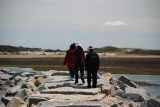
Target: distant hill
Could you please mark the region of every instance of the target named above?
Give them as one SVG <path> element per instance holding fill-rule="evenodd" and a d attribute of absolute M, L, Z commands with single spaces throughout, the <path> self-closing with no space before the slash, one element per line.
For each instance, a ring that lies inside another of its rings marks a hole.
<path fill-rule="evenodd" d="M 98 52 L 106 52 L 117 53 L 126 54 L 130 54 L 145 55 L 160 55 L 160 50 L 151 50 L 147 49 L 133 48 L 121 48 L 110 46 L 106 46 L 101 48 L 96 48 L 95 51 Z"/>
<path fill-rule="evenodd" d="M 36 48 L 32 48 L 20 46 L 16 47 L 17 46 L 4 45 L 0 45 L 0 52 L 14 52 L 27 51 L 36 52 L 34 51 L 39 51 L 52 52 L 60 52 L 63 50 L 56 49 L 58 50 L 46 49 Z"/>
<path fill-rule="evenodd" d="M 121 48 L 110 46 L 104 46 L 106 47 L 96 48 L 95 47 L 95 51 L 100 53 L 105 52 L 111 53 L 124 54 L 129 54 L 144 55 L 160 55 L 160 50 L 151 50 L 147 49 L 133 48 Z M 0 45 L 0 52 L 16 52 L 27 51 L 34 52 L 38 51 L 53 52 L 64 52 L 64 50 L 56 49 L 58 50 L 46 49 L 36 48 L 32 48 L 20 46 L 16 47 L 17 46 L 2 45 Z"/>

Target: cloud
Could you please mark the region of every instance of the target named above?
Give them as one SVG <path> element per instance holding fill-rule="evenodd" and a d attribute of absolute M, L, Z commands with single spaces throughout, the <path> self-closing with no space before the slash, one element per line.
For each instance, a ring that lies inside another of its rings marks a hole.
<path fill-rule="evenodd" d="M 108 22 L 107 22 L 102 25 L 105 26 L 126 26 L 129 25 L 125 22 L 119 21 L 110 22 L 112 21 Z"/>

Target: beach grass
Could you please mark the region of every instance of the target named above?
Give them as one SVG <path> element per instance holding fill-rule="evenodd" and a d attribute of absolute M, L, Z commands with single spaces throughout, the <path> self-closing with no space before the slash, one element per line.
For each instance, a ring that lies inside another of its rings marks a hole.
<path fill-rule="evenodd" d="M 154 84 L 152 84 L 145 82 L 133 81 L 140 86 L 160 86 L 160 85 Z"/>
<path fill-rule="evenodd" d="M 100 67 L 99 71 L 102 72 L 109 72 L 113 74 L 129 74 L 146 75 L 160 75 L 160 58 L 100 58 Z M 29 68 L 33 68 L 34 70 L 41 71 L 55 70 L 62 71 L 67 71 L 68 69 L 67 67 L 63 65 L 63 62 L 64 58 L 62 57 L 52 57 L 48 58 L 49 57 L 45 58 L 0 58 L 0 66 L 3 67 L 18 67 Z"/>

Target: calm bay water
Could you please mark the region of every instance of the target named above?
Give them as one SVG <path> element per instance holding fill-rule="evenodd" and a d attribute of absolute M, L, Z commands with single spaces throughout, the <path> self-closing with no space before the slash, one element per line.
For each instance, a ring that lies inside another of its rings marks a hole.
<path fill-rule="evenodd" d="M 160 85 L 160 75 L 137 75 L 123 74 L 112 74 L 113 76 L 118 78 L 122 76 L 125 76 L 134 81 L 145 82 L 149 83 L 154 84 Z M 152 96 L 153 97 L 160 96 L 160 86 L 139 86 L 142 88 L 148 91 Z"/>
<path fill-rule="evenodd" d="M 125 76 L 134 81 L 146 82 L 148 83 L 160 85 L 160 75 L 137 75 L 123 74 L 112 74 L 113 76 L 118 78 L 122 76 Z M 160 86 L 139 86 L 142 87 L 144 89 L 146 89 L 152 96 L 153 97 L 160 96 Z M 6 69 L 11 71 L 20 72 L 38 72 L 40 71 L 36 71 L 31 68 L 26 68 L 12 67 L 0 67 L 0 69 Z"/>
<path fill-rule="evenodd" d="M 0 69 L 6 69 L 11 71 L 20 72 L 38 72 L 40 71 L 36 71 L 31 68 L 25 68 L 13 67 L 0 67 Z"/>

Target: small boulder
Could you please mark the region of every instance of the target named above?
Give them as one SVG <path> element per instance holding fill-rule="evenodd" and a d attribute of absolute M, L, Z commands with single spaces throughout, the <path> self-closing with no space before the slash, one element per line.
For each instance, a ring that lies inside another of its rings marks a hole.
<path fill-rule="evenodd" d="M 44 85 L 39 85 L 36 90 L 37 91 L 42 92 L 40 91 L 44 90 L 49 88 Z"/>
<path fill-rule="evenodd" d="M 122 90 L 126 90 L 124 89 L 128 86 L 126 84 L 119 80 L 118 79 L 117 84 L 120 88 Z"/>
<path fill-rule="evenodd" d="M 108 80 L 109 82 L 110 80 L 112 77 L 112 75 L 110 73 L 106 73 L 102 75 L 102 78 L 104 78 Z"/>
<path fill-rule="evenodd" d="M 30 89 L 33 91 L 37 88 L 34 83 L 35 82 L 30 81 L 26 83 L 28 84 L 27 85 L 29 88 Z"/>
<path fill-rule="evenodd" d="M 148 99 L 150 100 L 146 100 L 143 102 L 142 103 L 140 107 L 160 107 L 160 102 L 156 101 L 158 100 L 152 99 Z"/>
<path fill-rule="evenodd" d="M 28 97 L 32 94 L 29 90 L 28 92 L 28 89 L 23 89 L 18 93 L 17 92 L 16 97 L 18 97 L 24 100 L 24 102 L 27 98 L 28 100 Z"/>
<path fill-rule="evenodd" d="M 22 98 L 15 97 L 11 100 L 13 101 L 10 101 L 7 105 L 7 107 L 19 107 L 23 105 L 27 105 L 28 104 L 21 99 Z"/>
<path fill-rule="evenodd" d="M 135 102 L 140 102 L 144 101 L 144 99 L 140 94 L 126 93 L 125 93 L 120 97 L 124 98 L 129 99 Z"/>
<path fill-rule="evenodd" d="M 38 87 L 39 85 L 44 84 L 48 81 L 48 79 L 41 77 L 39 77 L 35 82 L 34 84 Z"/>
<path fill-rule="evenodd" d="M 114 90 L 113 86 L 111 85 L 102 85 L 101 91 L 102 93 L 107 95 L 107 96 L 113 92 Z"/>
<path fill-rule="evenodd" d="M 150 98 L 150 93 L 149 95 L 148 91 L 145 90 L 140 88 L 126 87 L 125 89 L 125 93 L 129 93 L 130 95 L 130 93 L 134 94 L 138 94 L 142 96 L 145 101 L 147 99 Z"/>
<path fill-rule="evenodd" d="M 14 76 L 4 73 L 1 73 L 0 76 L 1 80 L 11 80 L 15 77 Z"/>
<path fill-rule="evenodd" d="M 138 104 L 134 103 L 136 102 L 131 102 L 131 103 L 127 105 L 130 107 L 138 107 Z"/>
<path fill-rule="evenodd" d="M 2 97 L 1 100 L 4 104 L 5 105 L 6 105 L 14 98 L 12 97 Z"/>
<path fill-rule="evenodd" d="M 20 92 L 21 86 L 20 85 L 16 85 L 16 86 L 8 90 L 7 91 L 5 96 L 8 97 L 6 96 L 11 96 L 9 97 L 14 96 L 18 93 L 19 90 Z"/>
<path fill-rule="evenodd" d="M 137 88 L 138 86 L 132 81 L 126 77 L 124 76 L 122 76 L 118 79 L 121 81 L 131 87 Z"/>
<path fill-rule="evenodd" d="M 29 88 L 26 82 L 22 82 L 21 87 L 22 88 Z"/>

